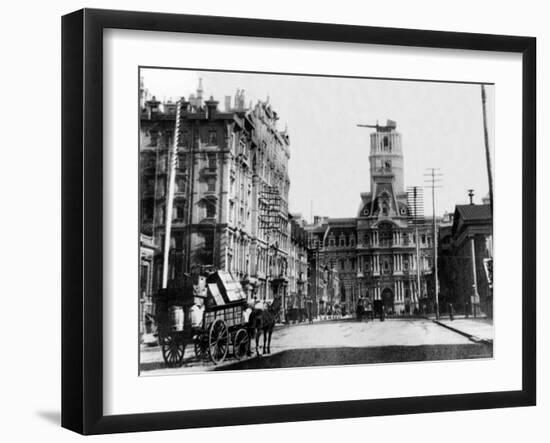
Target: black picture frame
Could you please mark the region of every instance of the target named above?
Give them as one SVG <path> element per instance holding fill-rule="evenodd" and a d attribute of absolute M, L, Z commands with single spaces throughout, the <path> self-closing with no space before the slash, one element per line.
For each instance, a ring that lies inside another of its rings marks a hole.
<path fill-rule="evenodd" d="M 83 434 L 95 434 L 342 418 L 525 406 L 536 405 L 536 38 L 525 37 L 386 28 L 158 13 L 83 9 L 64 16 L 62 24 L 62 426 Z M 522 111 L 522 223 L 522 388 L 516 391 L 492 392 L 298 404 L 291 404 L 108 416 L 103 414 L 103 339 L 102 335 L 103 195 L 102 101 L 103 87 L 103 30 L 108 28 L 326 41 L 432 48 L 445 48 L 518 53 L 522 55 L 523 84 Z"/>

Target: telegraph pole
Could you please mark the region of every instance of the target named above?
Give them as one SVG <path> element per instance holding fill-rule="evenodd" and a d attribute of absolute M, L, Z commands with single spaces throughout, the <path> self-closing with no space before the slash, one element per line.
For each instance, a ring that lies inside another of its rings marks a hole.
<path fill-rule="evenodd" d="M 166 199 L 165 222 L 165 234 L 163 250 L 162 287 L 163 289 L 167 288 L 169 268 L 169 257 L 171 241 L 171 233 L 174 195 L 175 191 L 175 186 L 176 164 L 178 152 L 179 132 L 180 126 L 181 100 L 178 100 L 176 107 L 176 122 L 174 130 L 174 134 L 173 143 L 168 156 L 168 187 Z"/>
<path fill-rule="evenodd" d="M 439 289 L 438 272 L 437 237 L 437 231 L 435 211 L 435 188 L 439 188 L 442 187 L 436 183 L 442 182 L 441 178 L 443 174 L 435 172 L 440 168 L 428 168 L 429 173 L 423 175 L 429 178 L 425 180 L 427 184 L 426 187 L 431 188 L 432 192 L 432 200 L 433 222 L 433 245 L 434 267 L 434 279 L 435 301 L 436 318 L 439 318 Z"/>
<path fill-rule="evenodd" d="M 489 195 L 490 201 L 491 215 L 493 212 L 493 187 L 492 172 L 490 151 L 487 125 L 486 104 L 486 98 L 485 85 L 482 84 L 481 87 L 482 107 L 483 119 L 484 137 L 486 158 L 486 162 L 488 175 L 489 189 Z"/>

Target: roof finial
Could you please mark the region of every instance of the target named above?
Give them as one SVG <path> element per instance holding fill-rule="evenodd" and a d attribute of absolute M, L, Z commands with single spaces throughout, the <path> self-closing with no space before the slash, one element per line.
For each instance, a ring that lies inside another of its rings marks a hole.
<path fill-rule="evenodd" d="M 473 203 L 474 191 L 473 189 L 469 189 L 468 191 L 468 195 L 470 200 L 470 205 L 471 205 L 475 204 Z"/>

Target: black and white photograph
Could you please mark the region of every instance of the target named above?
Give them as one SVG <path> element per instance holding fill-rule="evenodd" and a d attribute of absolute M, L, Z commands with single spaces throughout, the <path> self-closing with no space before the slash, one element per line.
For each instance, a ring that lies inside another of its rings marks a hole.
<path fill-rule="evenodd" d="M 550 76 L 550 29 L 542 2 L 460 2 L 448 6 L 437 0 L 375 2 L 226 1 L 190 2 L 33 0 L 6 3 L 2 28 L 4 145 L 2 179 L 3 275 L 2 442 L 72 442 L 91 436 L 95 441 L 235 443 L 333 442 L 345 439 L 410 443 L 545 442 L 550 411 L 549 354 L 550 321 L 546 321 L 550 240 L 549 220 L 550 158 L 542 143 L 550 116 L 550 89 L 541 83 Z"/>
<path fill-rule="evenodd" d="M 200 371 L 264 369 L 486 359 L 492 359 L 497 312 L 493 289 L 493 192 L 495 84 L 483 83 L 204 70 L 141 66 L 138 73 L 139 119 L 139 251 L 139 370 L 141 376 L 177 374 Z"/>

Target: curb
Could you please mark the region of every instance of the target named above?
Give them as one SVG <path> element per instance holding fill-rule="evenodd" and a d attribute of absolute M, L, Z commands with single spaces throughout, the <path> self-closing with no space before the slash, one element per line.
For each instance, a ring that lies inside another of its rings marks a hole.
<path fill-rule="evenodd" d="M 473 342 L 475 343 L 479 343 L 487 345 L 493 345 L 493 340 L 489 339 L 482 339 L 474 335 L 465 332 L 456 328 L 454 328 L 450 326 L 435 319 L 430 319 L 426 317 L 426 318 L 439 325 L 459 334 L 467 338 Z"/>

